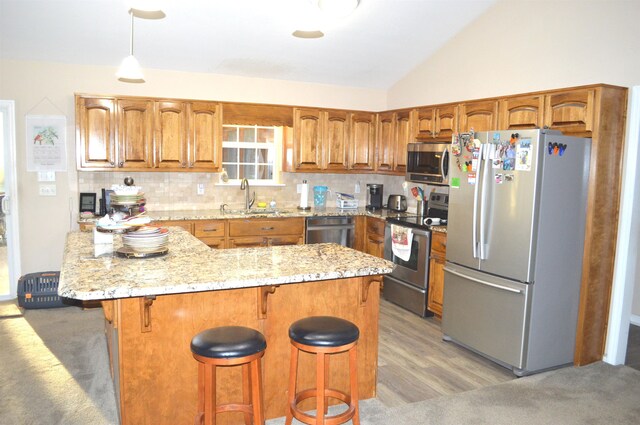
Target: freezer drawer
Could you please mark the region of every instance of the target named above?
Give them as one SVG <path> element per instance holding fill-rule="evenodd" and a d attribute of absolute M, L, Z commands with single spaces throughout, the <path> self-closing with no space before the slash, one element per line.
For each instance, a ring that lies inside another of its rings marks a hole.
<path fill-rule="evenodd" d="M 423 317 L 431 316 L 434 314 L 426 309 L 427 301 L 427 290 L 419 288 L 401 281 L 389 276 L 385 276 L 383 280 L 383 298 L 408 310 Z"/>
<path fill-rule="evenodd" d="M 483 354 L 520 369 L 526 365 L 524 359 L 529 298 L 529 285 L 500 278 L 446 262 L 445 270 L 442 330 L 444 335 Z"/>

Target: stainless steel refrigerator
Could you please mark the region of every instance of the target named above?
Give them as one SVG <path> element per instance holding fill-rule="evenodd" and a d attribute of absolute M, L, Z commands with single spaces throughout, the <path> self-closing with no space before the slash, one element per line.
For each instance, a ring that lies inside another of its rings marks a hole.
<path fill-rule="evenodd" d="M 452 145 L 450 160 L 450 193 L 442 327 L 444 337 L 482 354 L 507 367 L 520 376 L 572 363 L 574 351 L 580 289 L 591 140 L 564 136 L 559 131 L 545 130 L 481 132 L 475 135 L 476 140 L 463 137 Z"/>

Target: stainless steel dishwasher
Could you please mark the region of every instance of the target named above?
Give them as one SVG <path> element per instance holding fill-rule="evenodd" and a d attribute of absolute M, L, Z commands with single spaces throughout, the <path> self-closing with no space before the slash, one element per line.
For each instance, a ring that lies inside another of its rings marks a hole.
<path fill-rule="evenodd" d="M 306 219 L 306 244 L 323 243 L 334 243 L 349 247 L 353 247 L 355 236 L 355 217 L 310 217 Z"/>

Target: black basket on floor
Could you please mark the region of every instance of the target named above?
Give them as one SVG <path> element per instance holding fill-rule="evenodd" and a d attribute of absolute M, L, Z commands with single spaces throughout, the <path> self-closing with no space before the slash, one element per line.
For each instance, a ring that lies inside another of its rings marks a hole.
<path fill-rule="evenodd" d="M 27 309 L 36 309 L 49 308 L 66 307 L 57 293 L 60 273 L 55 270 L 50 272 L 43 272 L 26 274 L 19 279 L 18 286 L 18 303 L 20 307 Z"/>

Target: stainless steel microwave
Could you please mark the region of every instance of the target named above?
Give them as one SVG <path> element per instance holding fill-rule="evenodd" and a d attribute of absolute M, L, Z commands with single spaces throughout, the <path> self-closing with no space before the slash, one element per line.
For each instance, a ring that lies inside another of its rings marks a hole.
<path fill-rule="evenodd" d="M 409 143 L 407 147 L 408 156 L 407 163 L 406 180 L 414 182 L 436 185 L 449 185 L 449 143 L 441 143 L 425 142 L 423 143 Z"/>

